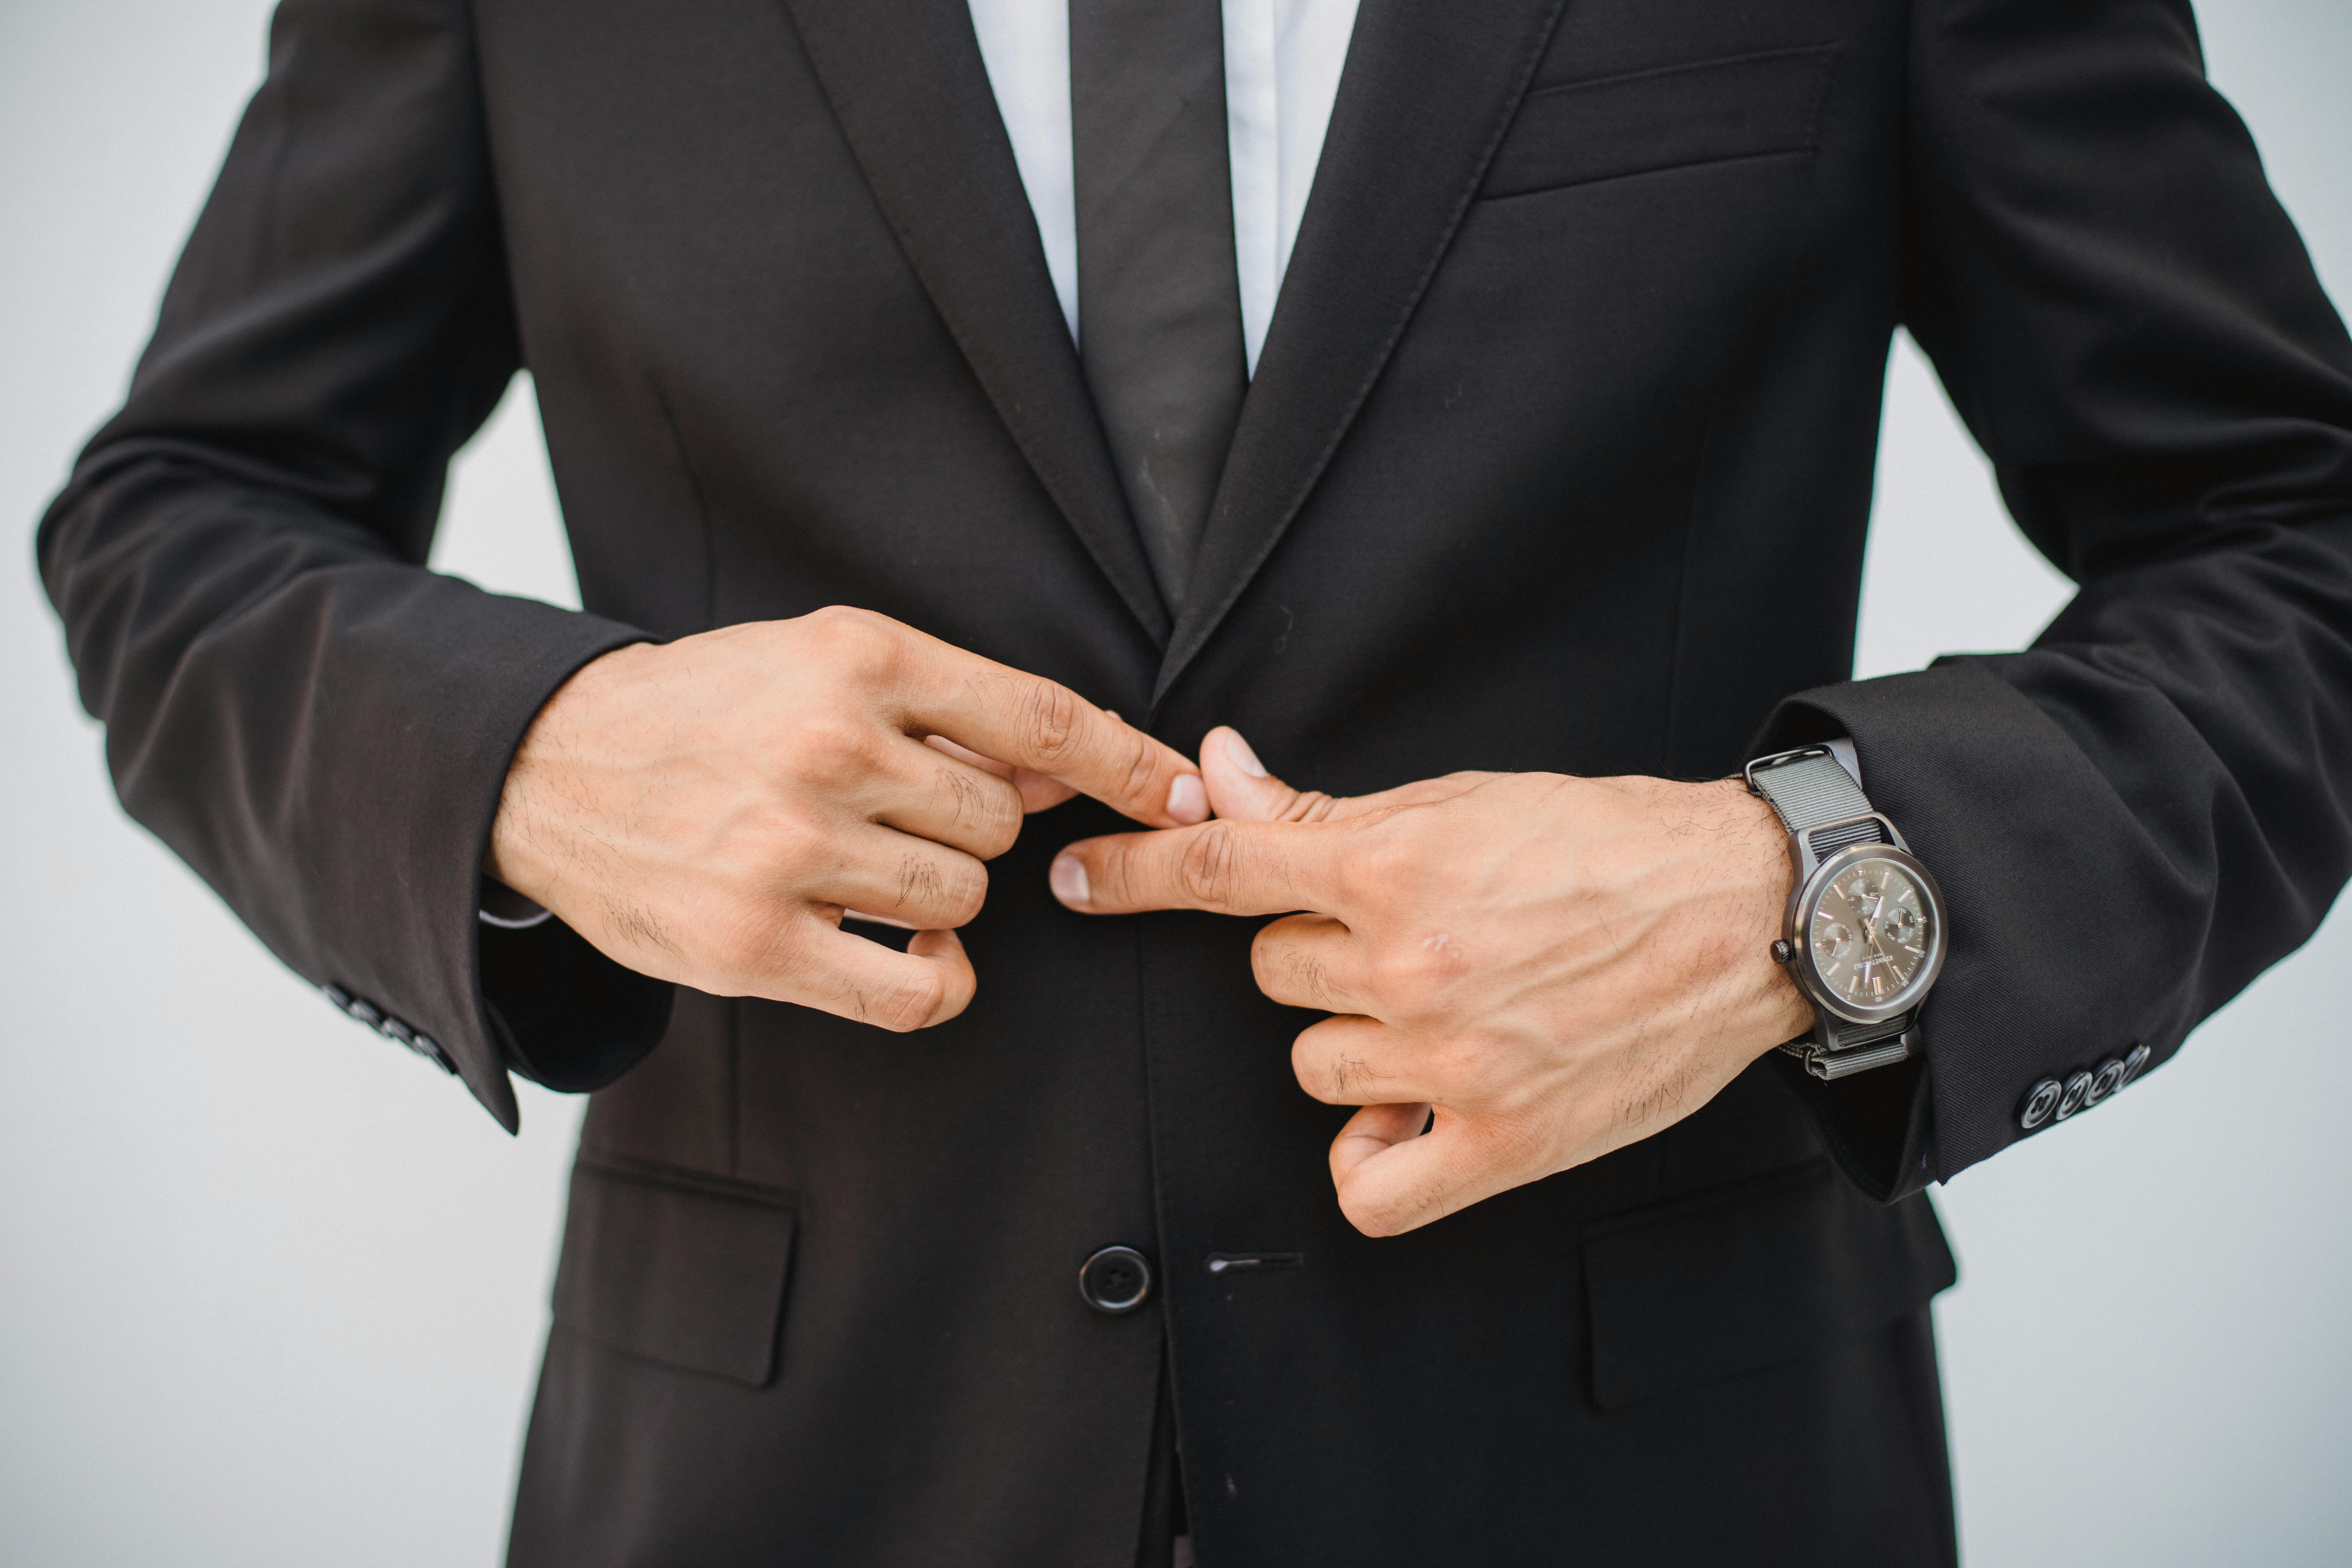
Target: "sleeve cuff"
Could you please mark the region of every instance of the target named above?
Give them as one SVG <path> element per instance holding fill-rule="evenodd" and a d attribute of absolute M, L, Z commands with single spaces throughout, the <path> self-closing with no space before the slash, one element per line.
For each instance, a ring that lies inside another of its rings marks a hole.
<path fill-rule="evenodd" d="M 486 925 L 508 931 L 528 930 L 551 918 L 551 912 L 527 897 L 487 876 L 482 879 L 477 916 Z"/>
<path fill-rule="evenodd" d="M 608 958 L 552 916 L 516 926 L 492 921 L 485 915 L 478 936 L 486 1009 L 499 1052 L 508 1069 L 558 1092 L 590 1093 L 615 1081 L 650 1053 L 667 1027 L 675 994 L 673 984 L 635 973 Z"/>
<path fill-rule="evenodd" d="M 2074 904 L 2046 896 L 2051 884 L 2095 889 L 2146 932 L 2196 932 L 2205 903 L 2159 857 L 2146 854 L 2146 834 L 2097 769 L 2049 714 L 1981 658 L 1947 659 L 1926 670 L 1815 689 L 1787 699 L 1759 736 L 1754 755 L 1850 736 L 1870 767 L 1869 794 L 1939 879 L 1949 912 L 1948 959 L 1918 1021 L 1920 1054 L 1910 1061 L 1833 1084 L 1812 1079 L 1791 1059 L 1779 1069 L 1814 1117 L 1831 1154 L 1862 1191 L 1888 1202 L 1942 1181 L 2053 1124 L 2022 1114 L 2039 1083 L 2091 1074 L 2145 1042 L 2158 1064 L 2176 1051 L 2189 1022 L 2180 1016 L 2179 943 L 2150 942 L 2103 952 L 2085 965 Z"/>

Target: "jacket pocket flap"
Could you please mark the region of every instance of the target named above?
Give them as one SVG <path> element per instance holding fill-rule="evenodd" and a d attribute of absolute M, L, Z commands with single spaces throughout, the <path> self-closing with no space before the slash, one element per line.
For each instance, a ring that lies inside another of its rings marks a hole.
<path fill-rule="evenodd" d="M 1893 1321 L 1955 1282 L 1956 1268 L 1930 1205 L 1920 1196 L 1887 1207 L 1872 1204 L 1820 1160 L 1720 1190 L 1595 1223 L 1583 1237 L 1593 1397 L 1603 1409 L 1807 1356 Z"/>
<path fill-rule="evenodd" d="M 613 1349 L 667 1364 L 761 1386 L 773 1374 L 780 1320 L 796 1222 L 788 1199 L 779 1194 L 583 1164 L 572 1174 L 565 1233 L 553 1293 L 556 1321 Z"/>
<path fill-rule="evenodd" d="M 1818 144 L 1818 118 L 1838 52 L 1834 45 L 1779 51 L 1542 89 L 1530 92 L 1493 162 L 1482 194 L 1488 196 L 1517 195 L 1679 166 L 1807 149 Z"/>

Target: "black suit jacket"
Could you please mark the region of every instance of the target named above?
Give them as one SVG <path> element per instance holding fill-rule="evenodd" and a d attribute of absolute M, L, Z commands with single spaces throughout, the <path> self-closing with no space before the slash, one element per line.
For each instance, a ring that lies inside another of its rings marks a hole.
<path fill-rule="evenodd" d="M 2028 1087 L 2147 1043 L 2156 1058 L 2317 924 L 2352 854 L 2352 353 L 2238 121 L 2207 87 L 2185 4 L 2095 0 L 1364 0 L 1318 179 L 1182 615 L 1158 601 L 1081 379 L 961 0 L 287 0 L 262 87 L 176 277 L 131 395 L 43 525 L 40 558 L 127 807 L 187 858 L 289 963 L 428 1035 L 492 1114 L 513 1124 L 510 1070 L 597 1093 L 588 1117 L 515 1524 L 518 1563 L 1128 1563 L 1136 1551 L 1163 1341 L 1203 1563 L 1921 1563 L 1952 1552 L 1939 1410 L 1922 1306 L 1953 1269 L 1920 1188 L 2015 1142 Z M 1340 1221 L 1324 1161 L 1339 1113 L 1297 1090 L 1286 1047 L 1306 1020 L 1253 990 L 1246 922 L 1188 914 L 1089 921 L 1047 896 L 1051 850 L 1114 822 L 1084 802 L 1032 823 L 967 935 L 982 987 L 963 1018 L 910 1039 L 763 1001 L 667 994 L 554 928 L 486 933 L 474 918 L 484 840 L 516 739 L 567 673 L 615 645 L 843 602 L 1070 684 L 1183 748 L 1233 721 L 1293 781 L 1352 793 L 1460 768 L 1719 775 L 1755 750 L 1839 730 L 1949 898 L 1953 945 L 1918 1063 L 1826 1089 L 1765 1062 L 1671 1131 L 1396 1240 L 1367 1240 Z M 1847 681 L 1885 361 L 1898 322 L 1927 346 L 2026 531 L 2083 590 L 2032 650 Z M 423 569 L 446 462 L 522 365 L 533 371 L 588 614 L 494 596 Z M 1077 1264 L 1111 1242 L 1150 1252 L 1160 1282 L 1146 1310 L 1114 1319 L 1081 1304 Z M 1212 1272 L 1210 1256 L 1270 1253 L 1298 1265 Z"/>

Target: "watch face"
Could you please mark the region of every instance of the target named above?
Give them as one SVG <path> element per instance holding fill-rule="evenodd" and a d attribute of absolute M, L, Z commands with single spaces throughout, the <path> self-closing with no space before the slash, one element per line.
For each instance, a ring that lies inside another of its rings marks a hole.
<path fill-rule="evenodd" d="M 1938 935 L 1935 929 L 1936 903 L 1909 868 L 1889 858 L 1870 857 L 1854 859 L 1836 868 L 1814 901 L 1809 919 L 1807 943 L 1814 973 L 1828 996 L 1849 1008 L 1875 1012 L 1897 1005 L 1925 968 Z"/>

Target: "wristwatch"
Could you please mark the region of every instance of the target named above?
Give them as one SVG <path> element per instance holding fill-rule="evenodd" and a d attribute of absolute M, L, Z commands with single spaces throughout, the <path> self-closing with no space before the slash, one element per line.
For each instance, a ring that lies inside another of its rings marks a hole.
<path fill-rule="evenodd" d="M 1756 759 L 1743 772 L 1748 789 L 1772 805 L 1787 830 L 1796 885 L 1785 909 L 1783 938 L 1772 944 L 1773 959 L 1786 965 L 1816 1015 L 1814 1030 L 1780 1048 L 1801 1058 L 1811 1075 L 1827 1080 L 1899 1062 L 1915 1054 L 1918 1009 L 1938 976 L 1947 949 L 1947 913 L 1936 881 L 1828 746 L 1812 746 Z"/>

